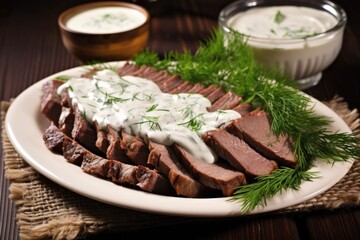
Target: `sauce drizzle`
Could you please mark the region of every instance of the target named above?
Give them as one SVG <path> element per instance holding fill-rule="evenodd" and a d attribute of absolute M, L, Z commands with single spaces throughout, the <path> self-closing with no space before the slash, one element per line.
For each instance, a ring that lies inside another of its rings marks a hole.
<path fill-rule="evenodd" d="M 195 157 L 200 160 L 210 163 L 215 163 L 217 156 L 201 139 L 201 135 L 207 131 L 218 128 L 223 124 L 240 117 L 240 114 L 232 110 L 220 110 L 208 113 L 207 108 L 212 104 L 207 98 L 199 94 L 184 93 L 176 94 L 163 93 L 158 86 L 150 80 L 133 76 L 124 76 L 120 77 L 117 73 L 109 69 L 105 69 L 97 72 L 91 80 L 87 78 L 71 78 L 58 89 L 59 95 L 63 89 L 67 88 L 73 105 L 77 105 L 81 113 L 85 116 L 88 121 L 97 122 L 102 129 L 109 125 L 117 131 L 124 130 L 129 134 L 139 136 L 146 140 L 150 139 L 155 142 L 167 145 L 178 144 L 188 151 Z"/>

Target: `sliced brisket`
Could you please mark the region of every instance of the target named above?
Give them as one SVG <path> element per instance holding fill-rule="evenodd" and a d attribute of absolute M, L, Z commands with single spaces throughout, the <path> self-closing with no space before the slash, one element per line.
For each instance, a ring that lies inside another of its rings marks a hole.
<path fill-rule="evenodd" d="M 58 122 L 61 112 L 62 109 L 60 96 L 57 94 L 57 90 L 59 86 L 60 86 L 65 82 L 58 80 L 54 79 L 56 80 L 51 80 L 46 82 L 42 87 L 42 91 L 40 105 L 40 112 L 44 114 L 46 118 L 53 122 L 56 126 Z"/>
<path fill-rule="evenodd" d="M 243 172 L 247 175 L 251 177 L 255 177 L 263 175 L 267 175 L 271 174 L 274 169 L 278 168 L 276 162 L 268 160 L 261 155 L 250 147 L 249 145 L 239 138 L 229 133 L 224 130 L 220 129 L 221 130 L 215 130 L 209 131 L 204 134 L 203 139 L 208 146 L 215 151 L 218 155 L 224 159 L 229 163 L 236 169 Z"/>
<path fill-rule="evenodd" d="M 108 147 L 106 151 L 106 158 L 108 159 L 117 160 L 124 163 L 131 163 L 132 161 L 127 157 L 125 153 L 121 147 L 120 140 L 120 135 L 118 131 L 114 129 L 110 126 L 107 126 L 106 130 L 107 134 L 107 138 L 109 143 Z"/>
<path fill-rule="evenodd" d="M 260 110 L 254 110 L 226 126 L 227 131 L 243 139 L 250 145 L 261 153 L 268 158 L 276 160 L 279 164 L 288 166 L 293 167 L 297 164 L 297 159 L 295 159 L 293 150 L 293 146 L 288 136 L 284 135 L 276 136 L 271 130 L 270 121 L 265 111 Z"/>
<path fill-rule="evenodd" d="M 81 164 L 84 152 L 89 150 L 87 150 L 79 144 L 77 143 L 69 137 L 64 134 L 55 124 L 51 123 L 45 131 L 43 137 L 46 147 L 55 153 L 63 155 L 65 159 L 74 164 L 79 165 Z"/>
<path fill-rule="evenodd" d="M 187 171 L 198 181 L 208 187 L 221 190 L 224 196 L 230 196 L 235 192 L 235 188 L 246 183 L 245 175 L 241 172 L 228 169 L 222 167 L 218 165 L 204 162 L 195 158 L 185 150 L 179 146 L 175 144 L 174 148 L 181 158 L 183 164 Z"/>
<path fill-rule="evenodd" d="M 168 92 L 168 93 L 173 94 L 184 93 L 188 93 L 190 89 L 192 89 L 194 86 L 195 85 L 187 81 L 183 82 L 182 84 Z"/>
<path fill-rule="evenodd" d="M 134 72 L 139 69 L 139 66 L 135 64 L 131 64 L 130 62 L 126 62 L 124 65 L 116 70 L 119 75 L 121 76 L 130 75 L 131 75 L 133 71 Z"/>
<path fill-rule="evenodd" d="M 161 84 L 158 84 L 159 88 L 164 92 L 168 92 L 174 89 L 184 83 L 184 81 L 179 77 L 175 75 L 175 76 L 168 77 L 165 81 L 161 82 Z"/>
<path fill-rule="evenodd" d="M 74 122 L 75 116 L 71 109 L 67 107 L 62 107 L 62 110 L 59 118 L 59 122 L 58 125 L 60 130 L 66 135 L 70 137 L 71 137 L 71 133 L 74 125 Z"/>
<path fill-rule="evenodd" d="M 120 147 L 130 161 L 136 164 L 146 166 L 149 164 L 147 162 L 149 154 L 149 150 L 148 146 L 144 141 L 142 138 L 128 134 L 124 131 L 123 132 L 122 130 L 121 135 Z"/>
<path fill-rule="evenodd" d="M 225 94 L 223 90 L 217 86 L 213 85 L 210 85 L 210 86 L 200 91 L 199 94 L 200 94 L 208 98 L 212 104 L 217 100 L 223 96 Z"/>
<path fill-rule="evenodd" d="M 197 84 L 193 84 L 195 85 L 186 92 L 191 93 L 198 93 L 207 88 L 202 84 L 198 83 L 195 83 Z"/>
<path fill-rule="evenodd" d="M 172 148 L 161 144 L 155 143 L 150 141 L 149 146 L 151 150 L 148 159 L 148 163 L 154 166 L 162 175 L 167 176 L 169 180 L 177 195 L 193 198 L 194 197 L 202 197 L 207 196 L 210 194 L 214 194 L 214 190 L 211 189 L 196 181 L 184 168 L 180 163 Z"/>
<path fill-rule="evenodd" d="M 76 107 L 73 108 L 75 116 L 74 121 L 74 125 L 71 133 L 71 137 L 76 141 L 86 148 L 92 152 L 102 156 L 103 154 L 97 147 L 96 145 L 97 135 L 96 131 L 93 125 L 88 122 L 80 112 L 81 111 L 78 111 Z"/>
<path fill-rule="evenodd" d="M 81 166 L 83 159 L 84 154 L 89 151 L 87 150 L 79 144 L 70 138 L 68 137 L 64 137 L 63 146 L 63 155 L 66 160 L 71 163 L 76 165 Z"/>
<path fill-rule="evenodd" d="M 232 92 L 228 92 L 225 94 L 211 105 L 208 109 L 209 112 L 214 111 L 222 109 L 224 110 L 227 109 L 231 109 L 238 105 L 242 100 L 242 97 L 239 96 Z"/>
<path fill-rule="evenodd" d="M 113 160 L 109 160 L 98 156 L 90 152 L 86 152 L 83 156 L 83 161 L 81 167 L 84 172 L 104 178 L 113 182 L 119 184 L 127 186 L 137 187 L 145 191 L 150 192 L 167 195 L 173 195 L 173 190 L 167 179 L 166 179 L 154 170 L 148 168 L 143 166 L 136 166 L 123 163 Z"/>
<path fill-rule="evenodd" d="M 104 153 L 106 153 L 107 149 L 109 146 L 109 142 L 106 131 L 102 129 L 96 121 L 95 120 L 94 125 L 96 130 L 97 136 L 96 142 L 95 144 L 100 151 Z"/>
<path fill-rule="evenodd" d="M 247 114 L 254 110 L 255 110 L 255 108 L 252 104 L 248 103 L 244 102 L 246 103 L 241 103 L 236 106 L 233 108 L 231 109 L 237 112 L 242 116 Z"/>
<path fill-rule="evenodd" d="M 43 137 L 46 145 L 52 152 L 63 154 L 64 158 L 69 162 L 80 166 L 84 172 L 110 180 L 115 183 L 131 186 L 136 186 L 144 191 L 157 193 L 159 194 L 174 195 L 174 192 L 168 180 L 162 176 L 156 171 L 143 166 L 136 166 L 127 164 L 114 160 L 109 160 L 96 155 L 85 148 L 74 140 L 64 135 L 57 126 L 51 123 L 45 132 Z"/>
<path fill-rule="evenodd" d="M 47 129 L 45 131 L 43 135 L 43 139 L 45 144 L 48 149 L 55 153 L 61 154 L 63 153 L 62 149 L 64 137 L 64 133 L 61 132 L 56 125 L 52 122 L 51 122 Z"/>

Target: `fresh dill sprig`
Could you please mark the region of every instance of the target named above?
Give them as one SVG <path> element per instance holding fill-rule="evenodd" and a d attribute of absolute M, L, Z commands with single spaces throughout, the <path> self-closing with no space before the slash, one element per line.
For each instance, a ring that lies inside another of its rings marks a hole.
<path fill-rule="evenodd" d="M 217 85 L 228 91 L 232 91 L 243 97 L 244 101 L 249 102 L 256 107 L 264 110 L 268 113 L 271 120 L 271 130 L 278 135 L 284 134 L 289 136 L 293 143 L 295 156 L 298 160 L 298 165 L 294 168 L 281 167 L 268 176 L 258 177 L 256 182 L 238 187 L 231 200 L 242 200 L 242 211 L 247 212 L 253 210 L 258 204 L 266 204 L 266 200 L 286 189 L 299 189 L 301 181 L 310 181 L 315 178 L 316 174 L 309 171 L 315 159 L 320 159 L 332 164 L 338 161 L 348 161 L 353 158 L 360 158 L 360 139 L 349 133 L 333 133 L 326 130 L 331 121 L 328 117 L 316 115 L 311 107 L 311 100 L 297 89 L 296 83 L 276 69 L 266 69 L 255 61 L 252 50 L 246 43 L 246 39 L 239 33 L 231 31 L 225 35 L 220 29 L 215 29 L 209 39 L 201 44 L 197 51 L 193 54 L 187 51 L 182 53 L 170 52 L 161 59 L 155 54 L 148 51 L 142 53 L 134 58 L 135 63 L 139 65 L 146 64 L 179 76 L 183 79 L 196 83 L 201 83 L 207 86 L 213 84 Z"/>
<path fill-rule="evenodd" d="M 125 102 L 131 100 L 131 98 L 124 98 L 118 97 L 111 93 L 105 92 L 100 88 L 97 82 L 95 84 L 96 89 L 104 96 L 103 103 L 106 104 L 111 104 L 121 102 Z"/>
<path fill-rule="evenodd" d="M 144 125 L 142 124 L 148 124 L 148 125 L 150 129 L 155 131 L 156 130 L 162 130 L 160 125 L 159 122 L 160 117 L 156 116 L 142 116 L 142 120 L 134 124 Z"/>
<path fill-rule="evenodd" d="M 160 105 L 156 104 L 154 104 L 150 106 L 146 111 L 146 112 L 161 111 L 169 112 L 170 111 L 169 109 L 159 108 L 157 107 Z"/>
<path fill-rule="evenodd" d="M 191 117 L 188 121 L 181 123 L 177 124 L 180 125 L 185 126 L 189 129 L 193 131 L 198 131 L 203 127 L 205 123 L 200 119 L 203 119 L 203 113 L 201 113 Z"/>
<path fill-rule="evenodd" d="M 315 178 L 319 177 L 317 172 L 301 171 L 295 171 L 294 169 L 286 167 L 282 167 L 277 169 L 270 175 L 266 175 L 258 177 L 256 182 L 243 186 L 237 189 L 230 201 L 242 201 L 242 209 L 244 212 L 248 212 L 252 210 L 259 205 L 266 205 L 267 200 L 272 197 L 281 192 L 290 189 L 299 190 L 302 181 L 310 181 Z"/>

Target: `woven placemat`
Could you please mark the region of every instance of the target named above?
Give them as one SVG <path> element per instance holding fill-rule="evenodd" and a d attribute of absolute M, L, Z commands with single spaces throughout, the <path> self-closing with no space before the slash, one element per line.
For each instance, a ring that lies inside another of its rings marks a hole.
<path fill-rule="evenodd" d="M 209 219 L 193 218 L 159 215 L 135 211 L 105 204 L 79 195 L 56 184 L 39 174 L 26 163 L 16 151 L 9 141 L 4 128 L 5 116 L 11 102 L 1 101 L 2 142 L 4 154 L 3 158 L 5 175 L 10 181 L 10 199 L 16 203 L 17 211 L 16 215 L 20 238 L 24 240 L 31 239 L 73 239 L 104 231 L 126 231 L 177 224 L 202 221 L 209 221 Z M 319 209 L 334 209 L 343 206 L 353 206 L 360 205 L 360 161 L 356 161 L 346 176 L 329 190 L 314 198 L 300 204 L 275 212 L 280 213 L 308 211 Z M 360 128 L 359 114 L 357 110 L 349 110 L 347 105 L 341 97 L 336 97 L 332 100 L 324 103 L 341 116 L 353 131 Z"/>

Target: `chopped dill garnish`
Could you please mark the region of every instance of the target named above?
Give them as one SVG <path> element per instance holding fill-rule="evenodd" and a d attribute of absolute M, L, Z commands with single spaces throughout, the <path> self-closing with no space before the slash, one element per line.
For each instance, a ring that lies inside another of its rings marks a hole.
<path fill-rule="evenodd" d="M 154 110 L 158 107 L 158 104 L 154 104 L 150 106 L 146 111 L 146 112 L 150 112 Z"/>
<path fill-rule="evenodd" d="M 180 125 L 184 125 L 189 129 L 193 131 L 199 131 L 203 126 L 205 124 L 204 121 L 200 120 L 203 118 L 203 113 L 200 113 L 195 116 L 191 117 L 188 121 L 181 123 L 177 124 Z"/>
<path fill-rule="evenodd" d="M 69 80 L 71 78 L 69 76 L 61 75 L 62 76 L 58 76 L 54 79 L 59 80 L 65 82 Z"/>
<path fill-rule="evenodd" d="M 278 135 L 285 134 L 289 136 L 294 146 L 294 154 L 298 161 L 296 168 L 280 167 L 270 175 L 258 177 L 256 182 L 238 187 L 230 200 L 235 201 L 239 200 L 242 204 L 241 210 L 246 213 L 252 210 L 258 205 L 266 204 L 266 200 L 287 189 L 293 189 L 298 190 L 302 181 L 310 181 L 319 176 L 315 173 L 309 171 L 315 159 L 332 164 L 339 161 L 343 162 L 360 158 L 360 139 L 355 137 L 355 134 L 347 133 L 334 133 L 326 131 L 332 119 L 315 114 L 310 105 L 312 101 L 304 94 L 299 91 L 295 82 L 275 69 L 266 69 L 255 61 L 252 50 L 246 43 L 246 39 L 240 34 L 235 31 L 231 31 L 225 35 L 220 29 L 215 29 L 208 40 L 203 42 L 193 55 L 188 50 L 181 53 L 173 52 L 165 54 L 162 60 L 158 55 L 147 50 L 134 57 L 135 64 L 141 65 L 145 64 L 181 77 L 182 79 L 196 83 L 201 83 L 207 86 L 214 84 L 222 88 L 226 91 L 231 91 L 243 97 L 244 101 L 253 104 L 256 108 L 260 108 L 267 112 L 271 120 L 271 130 Z M 274 21 L 279 23 L 284 17 L 280 11 Z"/>
<path fill-rule="evenodd" d="M 158 108 L 158 104 L 154 104 L 150 106 L 146 111 L 146 112 L 161 111 L 165 111 L 167 112 L 171 110 L 167 109 Z"/>
<path fill-rule="evenodd" d="M 161 132 L 161 127 L 159 123 L 159 118 L 161 117 L 155 116 L 142 116 L 142 120 L 134 124 L 141 124 L 139 125 L 148 124 L 150 128 L 150 129 L 155 131 L 156 130 L 160 130 Z"/>
<path fill-rule="evenodd" d="M 285 15 L 280 12 L 282 11 L 278 10 L 275 15 L 274 17 L 274 21 L 276 24 L 280 24 L 285 18 Z"/>
<path fill-rule="evenodd" d="M 104 96 L 103 103 L 106 104 L 111 104 L 119 102 L 125 102 L 133 99 L 129 98 L 125 98 L 117 97 L 111 93 L 106 92 L 102 91 L 97 82 L 95 84 L 96 89 Z"/>

